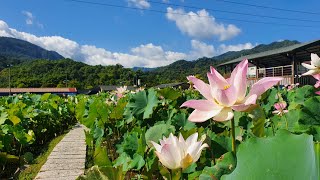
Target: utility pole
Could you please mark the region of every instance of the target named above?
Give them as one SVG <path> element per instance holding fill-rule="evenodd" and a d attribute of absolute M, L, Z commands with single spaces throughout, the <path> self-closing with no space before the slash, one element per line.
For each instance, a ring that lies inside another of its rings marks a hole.
<path fill-rule="evenodd" d="M 9 68 L 9 96 L 11 96 L 11 68 L 12 64 L 10 64 L 6 66 L 10 67 Z"/>
<path fill-rule="evenodd" d="M 66 79 L 63 81 L 66 85 L 66 89 L 68 86 L 68 80 L 69 82 L 68 77 L 68 71 L 66 74 Z"/>

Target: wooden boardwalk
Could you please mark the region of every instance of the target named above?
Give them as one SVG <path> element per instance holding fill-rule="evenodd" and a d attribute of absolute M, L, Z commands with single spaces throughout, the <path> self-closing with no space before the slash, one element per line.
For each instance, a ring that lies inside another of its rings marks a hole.
<path fill-rule="evenodd" d="M 84 129 L 82 125 L 76 125 L 58 144 L 53 150 L 49 156 L 46 162 L 42 167 L 35 179 L 44 180 L 73 180 L 75 179 L 84 172 L 85 167 L 86 151 L 86 147 Z"/>

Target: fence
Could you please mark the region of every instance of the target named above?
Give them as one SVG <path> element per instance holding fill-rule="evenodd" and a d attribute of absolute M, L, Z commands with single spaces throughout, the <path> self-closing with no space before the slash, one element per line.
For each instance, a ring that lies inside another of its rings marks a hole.
<path fill-rule="evenodd" d="M 287 66 L 282 66 L 267 68 L 261 68 L 257 69 L 256 77 L 253 78 L 249 77 L 247 81 L 249 86 L 250 85 L 251 85 L 258 81 L 260 79 L 264 77 L 283 77 L 283 79 L 284 80 L 280 81 L 280 85 L 283 85 L 294 84 L 293 67 L 292 65 L 285 65 Z"/>

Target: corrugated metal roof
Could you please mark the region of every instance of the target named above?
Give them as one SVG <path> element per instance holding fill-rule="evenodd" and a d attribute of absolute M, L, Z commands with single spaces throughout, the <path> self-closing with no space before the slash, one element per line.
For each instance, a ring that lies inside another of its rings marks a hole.
<path fill-rule="evenodd" d="M 76 93 L 77 91 L 77 89 L 75 88 L 11 88 L 11 93 L 28 93 L 26 92 L 33 93 Z M 9 93 L 10 91 L 10 89 L 8 88 L 0 88 L 0 93 Z"/>
<path fill-rule="evenodd" d="M 319 44 L 320 42 L 320 40 L 315 40 L 310 42 L 297 44 L 290 46 L 285 47 L 272 50 L 267 51 L 254 54 L 243 56 L 218 65 L 219 66 L 236 63 L 240 62 L 244 59 L 252 60 L 255 59 L 269 56 L 284 53 L 286 53 L 299 50 L 300 49 L 306 47 L 311 46 L 314 44 Z"/>

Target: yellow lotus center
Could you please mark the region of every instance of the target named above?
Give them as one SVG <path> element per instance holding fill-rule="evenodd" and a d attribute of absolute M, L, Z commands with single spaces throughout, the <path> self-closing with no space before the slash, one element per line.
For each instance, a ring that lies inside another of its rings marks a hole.
<path fill-rule="evenodd" d="M 188 167 L 193 163 L 193 159 L 191 155 L 188 153 L 181 161 L 181 165 L 183 169 L 187 168 Z"/>
<path fill-rule="evenodd" d="M 225 90 L 231 87 L 231 85 L 227 84 L 229 85 L 225 85 L 223 89 Z"/>

